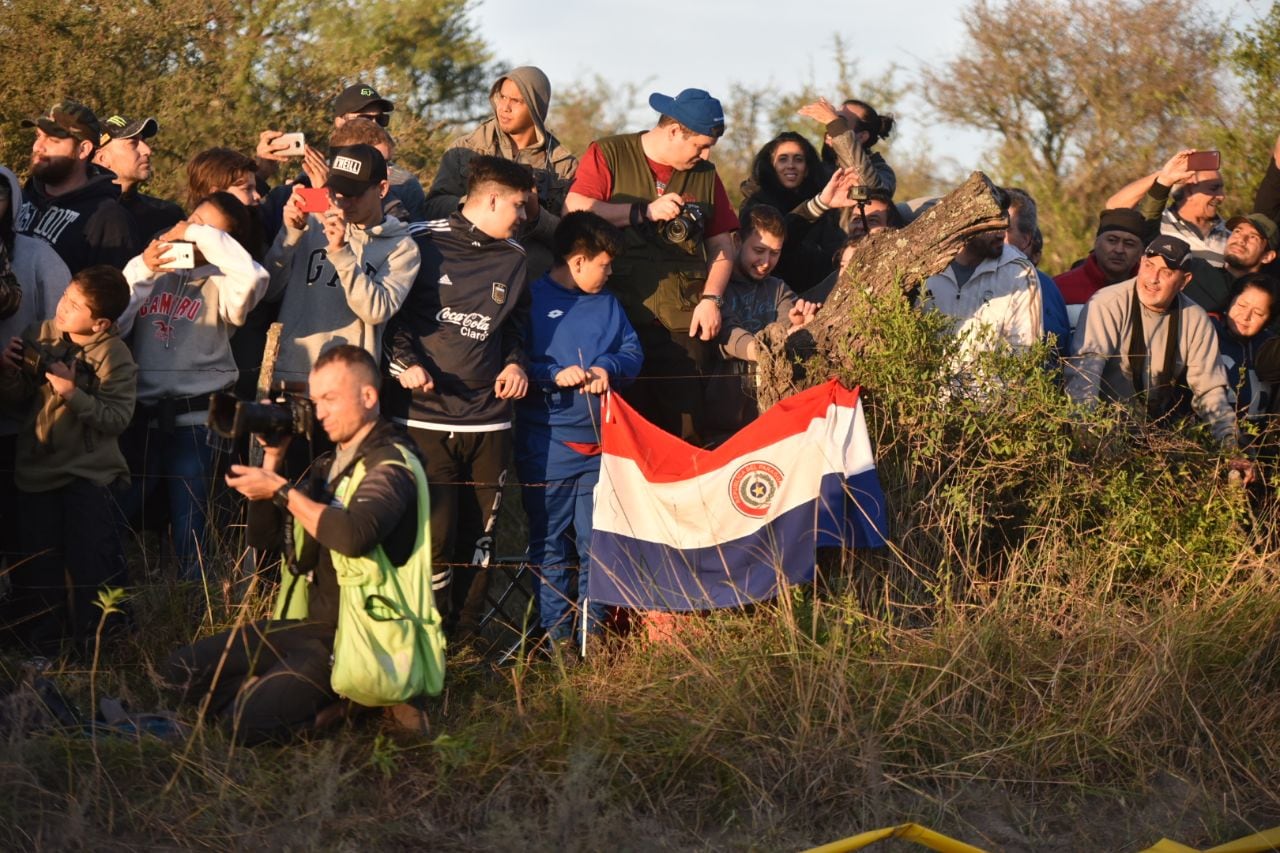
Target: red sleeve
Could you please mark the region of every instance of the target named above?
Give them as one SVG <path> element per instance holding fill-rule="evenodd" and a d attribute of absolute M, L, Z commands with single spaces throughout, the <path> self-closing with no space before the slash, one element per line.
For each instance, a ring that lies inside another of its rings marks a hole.
<path fill-rule="evenodd" d="M 593 141 L 579 161 L 574 181 L 570 191 L 596 200 L 607 202 L 612 194 L 612 184 L 613 178 L 600 147 Z"/>
<path fill-rule="evenodd" d="M 714 215 L 705 233 L 708 238 L 735 231 L 739 228 L 739 220 L 730 202 L 723 184 L 718 174 L 715 177 L 714 202 Z"/>

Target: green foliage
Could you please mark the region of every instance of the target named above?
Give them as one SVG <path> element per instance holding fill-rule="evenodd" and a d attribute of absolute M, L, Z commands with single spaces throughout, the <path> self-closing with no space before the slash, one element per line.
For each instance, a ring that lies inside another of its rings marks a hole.
<path fill-rule="evenodd" d="M 11 94 L 0 106 L 0 161 L 21 170 L 30 156 L 31 132 L 19 129 L 19 119 L 42 111 L 58 98 L 71 97 L 89 104 L 103 118 L 117 112 L 133 117 L 157 116 L 154 193 L 181 198 L 185 180 L 184 165 L 191 155 L 212 145 L 225 145 L 252 154 L 260 129 L 302 130 L 314 139 L 325 141 L 331 128 L 330 102 L 343 87 L 359 79 L 373 84 L 397 105 L 390 130 L 397 136 L 399 160 L 418 170 L 437 161 L 448 123 L 469 115 L 487 93 L 488 52 L 466 16 L 472 0 L 398 0 L 355 4 L 341 1 L 256 3 L 233 0 L 155 0 L 145 3 L 104 0 L 88 3 L 65 0 L 0 0 L 0 77 Z"/>
<path fill-rule="evenodd" d="M 801 849 L 863 829 L 914 820 L 990 849 L 1137 849 L 1164 834 L 1207 845 L 1274 822 L 1280 807 L 1280 575 L 1271 503 L 1255 505 L 1226 482 L 1197 430 L 1162 432 L 1121 409 L 1081 412 L 1066 402 L 1040 351 L 961 361 L 944 317 L 918 314 L 901 299 L 884 299 L 861 314 L 867 344 L 845 379 L 860 383 L 894 526 L 887 554 L 853 554 L 844 566 L 825 566 L 823 588 L 798 590 L 749 611 L 686 617 L 669 644 L 654 646 L 635 634 L 573 668 L 554 661 L 501 668 L 458 654 L 443 696 L 430 701 L 431 738 L 384 731 L 373 713 L 351 728 L 288 747 L 237 748 L 214 726 L 191 715 L 196 733 L 181 744 L 0 731 L 0 842 L 17 850 L 39 837 L 46 846 L 141 846 L 396 849 L 430 843 L 440 849 Z M 98 688 L 140 709 L 166 703 L 149 672 L 172 643 L 189 639 L 189 617 L 164 610 L 173 592 L 151 582 L 133 599 L 146 633 L 97 672 Z M 260 614 L 261 592 L 241 612 L 228 582 L 209 616 L 223 624 Z M 95 686 L 81 670 L 53 674 L 77 701 Z M 520 526 L 508 515 L 504 537 Z"/>
<path fill-rule="evenodd" d="M 1252 195 L 1273 152 L 1280 129 L 1280 3 L 1273 2 L 1267 14 L 1235 34 L 1234 42 L 1226 57 L 1228 67 L 1234 75 L 1234 84 L 1224 90 L 1225 103 L 1221 115 L 1215 116 L 1211 128 L 1212 137 L 1222 153 L 1224 178 L 1229 196 L 1227 208 L 1232 211 L 1251 211 Z"/>
<path fill-rule="evenodd" d="M 977 0 L 964 11 L 965 44 L 956 58 L 923 74 L 923 95 L 944 122 L 992 131 L 998 139 L 989 174 L 1000 183 L 1025 189 L 1036 199 L 1046 240 L 1046 270 L 1064 270 L 1088 252 L 1105 199 L 1125 184 L 1155 170 L 1179 148 L 1209 148 L 1209 119 L 1221 113 L 1218 80 L 1225 32 L 1194 0 L 1035 0 L 1027 2 Z"/>

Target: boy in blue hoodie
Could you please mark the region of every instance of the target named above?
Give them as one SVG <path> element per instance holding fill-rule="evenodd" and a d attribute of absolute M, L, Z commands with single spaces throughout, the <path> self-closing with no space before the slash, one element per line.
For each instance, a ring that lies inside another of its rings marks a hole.
<path fill-rule="evenodd" d="M 532 389 L 517 405 L 516 459 L 529 526 L 529 562 L 540 570 L 539 609 L 541 623 L 551 641 L 561 644 L 572 637 L 574 611 L 587 604 L 581 637 L 600 633 L 604 608 L 589 601 L 589 554 L 594 490 L 599 474 L 601 396 L 611 388 L 626 385 L 639 373 L 643 358 L 639 340 L 616 297 L 603 291 L 613 263 L 623 244 L 621 231 L 593 213 L 577 212 L 564 216 L 553 237 L 554 262 L 551 270 L 531 284 L 530 328 L 526 340 Z M 573 593 L 573 554 L 576 549 L 579 566 L 577 592 Z"/>

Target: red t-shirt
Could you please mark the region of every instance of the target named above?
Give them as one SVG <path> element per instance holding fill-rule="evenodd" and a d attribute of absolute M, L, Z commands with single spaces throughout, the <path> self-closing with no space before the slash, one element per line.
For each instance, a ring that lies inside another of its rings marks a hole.
<path fill-rule="evenodd" d="M 607 202 L 611 198 L 613 187 L 613 176 L 599 146 L 593 141 L 580 160 L 571 191 L 589 198 Z M 714 179 L 714 214 L 705 231 L 706 238 L 737 231 L 739 223 L 718 173 Z M 646 156 L 647 164 L 654 178 L 657 194 L 661 196 L 675 171 L 673 167 L 653 161 Z M 705 200 L 684 196 L 684 202 L 697 202 Z"/>

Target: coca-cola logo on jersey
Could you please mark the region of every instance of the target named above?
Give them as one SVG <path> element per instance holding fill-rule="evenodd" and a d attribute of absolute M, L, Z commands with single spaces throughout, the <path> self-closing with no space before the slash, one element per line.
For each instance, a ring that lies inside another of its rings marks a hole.
<path fill-rule="evenodd" d="M 466 313 L 444 307 L 437 313 L 436 318 L 438 322 L 451 324 L 459 327 L 462 336 L 482 341 L 486 340 L 490 334 L 492 317 L 478 312 Z"/>

